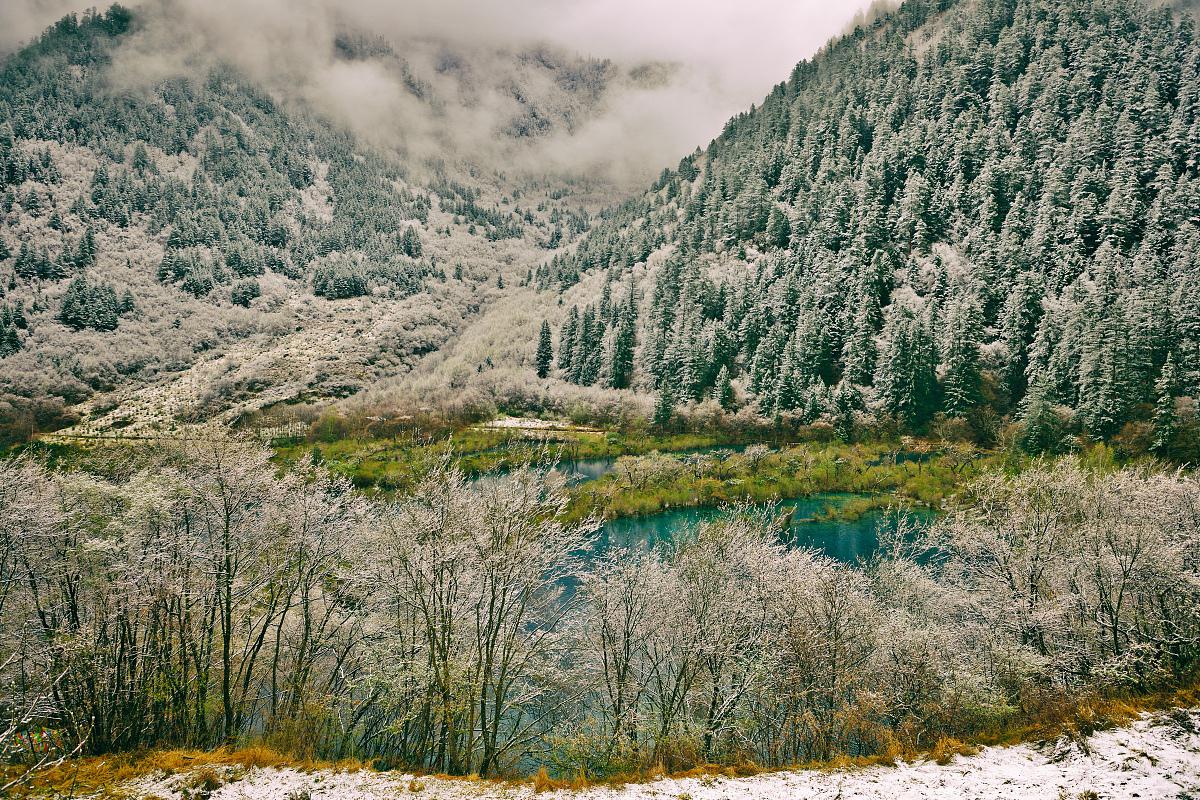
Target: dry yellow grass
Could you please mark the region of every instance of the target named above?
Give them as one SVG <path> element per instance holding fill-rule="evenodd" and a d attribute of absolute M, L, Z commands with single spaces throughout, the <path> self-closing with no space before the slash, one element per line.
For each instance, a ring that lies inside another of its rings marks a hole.
<path fill-rule="evenodd" d="M 934 762 L 940 765 L 948 765 L 956 755 L 966 756 L 975 755 L 979 749 L 952 737 L 941 737 L 929 754 Z"/>
<path fill-rule="evenodd" d="M 370 766 L 355 759 L 335 761 L 299 760 L 269 748 L 255 745 L 237 749 L 219 748 L 211 751 L 184 749 L 148 751 L 72 759 L 36 774 L 28 783 L 10 790 L 9 796 L 15 799 L 92 794 L 104 800 L 122 800 L 129 795 L 121 788 L 138 777 L 154 774 L 193 773 L 192 781 L 223 775 L 219 768 L 227 772 L 231 767 L 241 771 L 257 767 L 289 767 L 306 771 L 324 769 L 344 771 L 364 769 Z M 0 767 L 0 784 L 21 775 L 23 768 L 19 766 Z"/>
<path fill-rule="evenodd" d="M 547 770 L 543 765 L 532 779 L 533 790 L 535 794 L 563 789 L 578 791 L 587 788 L 592 784 L 582 772 L 571 779 L 555 779 L 550 776 Z"/>
<path fill-rule="evenodd" d="M 1063 736 L 1086 736 L 1096 731 L 1123 725 L 1135 720 L 1140 714 L 1178 707 L 1200 707 L 1200 680 L 1182 687 L 1141 695 L 1105 697 L 1093 695 L 1054 698 L 1040 704 L 1039 708 L 1022 719 L 999 730 L 981 733 L 971 738 L 972 743 L 980 745 L 1014 745 L 1022 742 L 1045 740 Z"/>
<path fill-rule="evenodd" d="M 638 772 L 594 779 L 581 773 L 571 778 L 553 778 L 544 767 L 531 777 L 506 782 L 531 785 L 535 793 L 564 789 L 579 790 L 595 785 L 615 786 L 651 781 L 662 777 L 687 778 L 741 777 L 793 769 L 845 770 L 892 764 L 927 757 L 943 765 L 955 756 L 975 753 L 980 745 L 1008 745 L 1066 735 L 1083 737 L 1097 730 L 1128 723 L 1145 712 L 1171 708 L 1200 706 L 1200 681 L 1182 688 L 1139 696 L 1054 698 L 1042 703 L 1037 711 L 1002 729 L 973 736 L 969 742 L 943 736 L 932 748 L 916 750 L 888 732 L 880 753 L 870 756 L 840 755 L 828 760 L 766 769 L 750 761 L 732 765 L 701 764 L 682 771 L 668 771 L 661 762 Z M 90 795 L 103 800 L 126 800 L 128 794 L 121 788 L 137 778 L 152 774 L 194 773 L 192 780 L 206 780 L 211 772 L 225 781 L 253 767 L 288 767 L 304 771 L 325 770 L 351 771 L 371 768 L 371 764 L 357 760 L 327 761 L 297 758 L 258 744 L 238 749 L 219 748 L 211 751 L 175 749 L 72 759 L 35 775 L 31 782 L 8 792 L 13 799 Z M 21 774 L 22 766 L 0 766 L 0 785 Z M 457 776 L 438 774 L 433 779 L 480 782 L 479 775 Z M 421 777 L 413 777 L 407 787 L 412 794 L 422 792 L 427 786 Z M 488 784 L 506 781 L 487 779 Z"/>

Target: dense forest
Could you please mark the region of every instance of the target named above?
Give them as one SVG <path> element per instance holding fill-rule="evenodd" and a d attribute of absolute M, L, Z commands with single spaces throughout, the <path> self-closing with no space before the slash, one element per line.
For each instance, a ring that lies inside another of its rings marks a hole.
<path fill-rule="evenodd" d="M 97 262 L 94 227 L 104 223 L 127 228 L 142 216 L 150 235 L 166 234 L 157 279 L 198 298 L 252 281 L 268 271 L 311 281 L 315 293 L 334 298 L 367 293 L 368 276 L 406 293 L 414 291 L 429 265 L 420 261 L 420 241 L 412 224 L 426 221 L 430 197 L 396 189 L 398 174 L 381 160 L 363 162 L 348 137 L 329 134 L 328 128 L 287 114 L 233 74 L 213 73 L 203 85 L 182 78 L 162 83 L 151 102 L 136 102 L 106 90 L 104 69 L 116 40 L 132 25 L 132 14 L 116 5 L 105 14 L 63 18 L 35 44 L 7 61 L 0 83 L 0 160 L 3 176 L 2 211 L 50 217 L 50 228 L 63 232 L 60 241 L 31 247 L 27 241 L 6 246 L 14 282 L 59 281 L 85 272 Z M 30 158 L 21 141 L 49 141 L 87 147 L 102 156 L 87 180 L 89 189 L 65 208 L 54 202 L 64 175 L 48 148 Z M 328 220 L 311 209 L 296 209 L 297 194 L 315 185 L 313 163 L 327 163 L 326 191 L 332 195 Z M 151 153 L 165 157 L 196 156 L 190 177 L 162 173 Z M 82 300 L 104 301 L 84 293 Z"/>
<path fill-rule="evenodd" d="M 718 138 L 664 173 L 649 193 L 610 212 L 577 247 L 548 261 L 536 274 L 541 286 L 563 288 L 596 271 L 605 273 L 603 298 L 572 310 L 557 336 L 557 374 L 572 382 L 659 391 L 666 405 L 715 397 L 727 406 L 747 402 L 765 415 L 828 421 L 845 429 L 857 414 L 896 420 L 904 429 L 921 431 L 936 415 L 964 419 L 978 441 L 994 441 L 1001 419 L 1020 420 L 1030 449 L 1056 450 L 1068 436 L 1123 437 L 1139 450 L 1191 459 L 1197 453 L 1194 400 L 1200 388 L 1200 48 L 1191 14 L 1136 0 L 1094 0 L 1065 4 L 1039 0 L 909 1 L 801 63 L 759 106 L 732 119 Z"/>

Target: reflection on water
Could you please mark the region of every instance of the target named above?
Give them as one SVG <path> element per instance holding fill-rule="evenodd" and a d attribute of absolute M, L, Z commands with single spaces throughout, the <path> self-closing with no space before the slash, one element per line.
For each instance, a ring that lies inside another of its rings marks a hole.
<path fill-rule="evenodd" d="M 617 461 L 617 457 L 598 457 L 581 459 L 564 459 L 555 464 L 554 471 L 564 474 L 569 485 L 576 485 L 601 478 L 613 471 Z M 722 445 L 688 448 L 664 452 L 667 456 L 680 457 L 692 454 L 719 453 L 736 453 L 744 451 L 750 445 Z M 474 476 L 471 481 L 477 485 L 485 484 L 507 474 L 507 468 L 501 468 Z"/>
<path fill-rule="evenodd" d="M 870 511 L 851 519 L 829 519 L 829 511 L 866 495 L 844 494 L 824 494 L 781 501 L 773 507 L 788 520 L 781 537 L 789 546 L 817 550 L 832 558 L 847 563 L 856 563 L 868 559 L 878 551 L 881 533 L 895 531 L 898 521 L 896 514 L 881 510 Z M 623 518 L 606 522 L 600 530 L 595 544 L 588 552 L 597 557 L 611 547 L 651 547 L 670 542 L 678 535 L 693 528 L 697 523 L 714 518 L 726 512 L 720 508 L 703 507 L 672 510 L 645 516 Z M 614 470 L 617 459 L 612 457 L 560 461 L 554 469 L 565 476 L 569 485 L 576 485 L 599 479 Z M 745 446 L 706 447 L 670 453 L 676 456 L 717 451 L 741 451 Z M 929 454 L 902 452 L 892 456 L 897 463 L 925 461 Z M 905 512 L 920 524 L 930 522 L 935 514 L 927 509 Z M 496 480 L 505 473 L 502 469 L 475 477 L 476 484 Z M 877 465 L 885 461 L 881 459 L 871 464 Z"/>
<path fill-rule="evenodd" d="M 813 518 L 860 496 L 849 494 L 815 496 L 782 501 L 776 507 L 781 514 L 789 516 L 789 522 L 783 533 L 783 538 L 791 547 L 816 549 L 839 561 L 853 563 L 870 558 L 878 549 L 880 532 L 896 530 L 897 516 L 884 511 L 871 511 L 851 520 Z M 669 542 L 682 531 L 686 531 L 698 523 L 727 513 L 720 509 L 708 507 L 673 510 L 647 516 L 623 518 L 607 522 L 601 529 L 593 553 L 600 554 L 611 547 L 653 546 Z M 931 519 L 933 513 L 926 511 L 910 512 L 920 523 Z"/>
<path fill-rule="evenodd" d="M 616 462 L 616 458 L 594 458 L 565 461 L 561 462 L 556 466 L 556 470 L 564 474 L 567 478 L 569 485 L 598 479 L 612 471 Z"/>
<path fill-rule="evenodd" d="M 575 485 L 598 479 L 612 471 L 616 462 L 616 458 L 595 458 L 593 459 L 565 460 L 557 463 L 552 470 L 564 475 L 569 485 Z M 507 469 L 497 469 L 471 477 L 471 483 L 480 487 L 489 485 L 510 473 Z"/>

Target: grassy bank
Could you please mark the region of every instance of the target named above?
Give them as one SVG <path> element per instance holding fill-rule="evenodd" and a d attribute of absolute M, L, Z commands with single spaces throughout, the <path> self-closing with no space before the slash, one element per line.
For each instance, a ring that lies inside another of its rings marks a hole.
<path fill-rule="evenodd" d="M 938 508 L 982 471 L 991 468 L 1016 468 L 1011 451 L 982 451 L 966 445 L 910 439 L 849 444 L 838 442 L 772 442 L 766 432 L 720 430 L 656 434 L 648 431 L 605 431 L 564 426 L 551 430 L 465 426 L 443 437 L 398 436 L 281 441 L 274 446 L 275 460 L 282 470 L 311 457 L 360 489 L 385 493 L 404 492 L 448 451 L 456 464 L 469 476 L 500 472 L 533 460 L 614 459 L 613 472 L 573 487 L 568 517 L 574 521 L 594 513 L 609 519 L 652 514 L 675 508 L 714 506 L 743 502 L 762 503 L 817 494 L 842 493 L 859 495 L 828 513 L 847 520 L 894 504 Z M 96 445 L 84 443 L 37 443 L 29 445 L 55 464 L 70 465 L 87 459 Z"/>
<path fill-rule="evenodd" d="M 613 472 L 575 488 L 570 517 L 578 519 L 594 511 L 607 518 L 652 514 L 673 508 L 711 506 L 742 502 L 762 503 L 817 494 L 842 493 L 860 494 L 836 511 L 838 518 L 852 518 L 895 503 L 938 508 L 984 469 L 996 467 L 997 455 L 948 445 L 938 449 L 916 443 L 900 447 L 883 443 L 863 444 L 802 444 L 774 451 L 754 446 L 743 452 L 721 451 L 683 455 L 657 454 L 619 459 Z"/>
<path fill-rule="evenodd" d="M 282 467 L 311 456 L 360 488 L 385 492 L 404 491 L 449 449 L 456 464 L 469 476 L 500 472 L 532 460 L 551 458 L 563 460 L 616 459 L 613 472 L 575 487 L 568 517 L 576 521 L 594 512 L 608 519 L 657 513 L 672 508 L 714 506 L 740 502 L 762 503 L 823 493 L 863 494 L 836 510 L 837 518 L 851 518 L 894 504 L 938 508 L 983 469 L 1002 464 L 1002 456 L 967 446 L 910 439 L 849 444 L 838 442 L 773 442 L 768 431 L 713 431 L 670 433 L 601 431 L 567 426 L 553 430 L 464 426 L 443 438 L 350 438 L 282 443 L 274 449 Z"/>
<path fill-rule="evenodd" d="M 598 786 L 617 787 L 668 778 L 742 777 L 800 769 L 827 771 L 860 769 L 928 759 L 944 766 L 956 756 L 973 756 L 982 745 L 1011 746 L 1026 742 L 1048 741 L 1063 737 L 1082 743 L 1095 732 L 1132 723 L 1142 714 L 1200 706 L 1200 685 L 1195 683 L 1143 693 L 1046 698 L 1036 706 L 1001 720 L 995 729 L 981 731 L 965 740 L 944 737 L 921 747 L 894 735 L 886 752 L 864 757 L 845 753 L 825 760 L 767 769 L 749 761 L 732 764 L 703 764 L 673 773 L 653 764 L 634 772 L 603 777 L 585 775 L 553 776 L 544 767 L 532 775 L 484 780 L 475 775 L 459 777 L 404 773 L 407 793 L 437 796 L 440 786 L 472 786 L 477 792 L 491 788 L 506 793 L 525 787 L 534 794 L 553 791 L 579 791 Z M 352 758 L 339 761 L 319 761 L 258 745 L 233 749 L 225 748 L 209 751 L 182 749 L 143 751 L 64 760 L 27 775 L 28 767 L 20 764 L 0 765 L 0 787 L 25 775 L 26 779 L 9 788 L 6 796 L 16 799 L 84 797 L 112 800 L 131 798 L 130 785 L 140 779 L 178 775 L 193 797 L 205 797 L 222 786 L 238 783 L 252 768 L 274 768 L 323 773 L 378 770 L 375 763 Z"/>
<path fill-rule="evenodd" d="M 253 745 L 240 748 L 219 748 L 215 750 L 179 749 L 127 752 L 67 759 L 34 772 L 11 788 L 6 796 L 14 798 L 33 798 L 88 797 L 100 800 L 124 800 L 133 796 L 126 788 L 129 783 L 148 775 L 188 774 L 187 782 L 197 797 L 205 797 L 219 786 L 233 782 L 251 768 L 292 768 L 304 771 L 368 769 L 369 765 L 358 760 L 324 761 L 290 755 L 263 745 Z M 0 765 L 0 786 L 21 778 L 30 768 L 22 764 Z"/>
<path fill-rule="evenodd" d="M 660 452 L 672 452 L 747 445 L 756 441 L 725 432 L 687 433 L 656 435 L 565 429 L 544 432 L 476 427 L 461 428 L 443 439 L 391 438 L 349 438 L 327 441 L 283 443 L 275 447 L 278 462 L 285 466 L 312 455 L 334 472 L 349 479 L 360 488 L 375 488 L 386 491 L 402 490 L 411 485 L 414 476 L 422 473 L 426 465 L 440 457 L 449 448 L 458 466 L 469 476 L 504 470 L 546 455 L 565 460 L 612 458 Z"/>

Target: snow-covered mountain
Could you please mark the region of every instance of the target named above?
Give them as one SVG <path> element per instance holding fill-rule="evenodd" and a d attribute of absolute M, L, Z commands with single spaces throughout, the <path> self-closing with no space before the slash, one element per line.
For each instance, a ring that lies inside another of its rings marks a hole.
<path fill-rule="evenodd" d="M 379 76 L 404 104 L 410 124 L 393 138 L 380 128 L 388 117 L 356 118 L 322 104 L 310 86 L 303 94 L 251 79 L 243 70 L 215 60 L 147 77 L 147 39 L 156 19 L 115 7 L 104 13 L 64 18 L 35 43 L 7 59 L 0 75 L 0 267 L 4 280 L 0 317 L 0 381 L 10 426 L 55 427 L 81 414 L 86 428 L 143 427 L 162 429 L 208 419 L 231 421 L 246 411 L 283 400 L 343 397 L 384 376 L 401 374 L 528 275 L 549 253 L 587 229 L 591 214 L 614 197 L 613 184 L 554 167 L 535 169 L 539 154 L 587 131 L 589 122 L 604 115 L 610 94 L 664 79 L 647 65 L 632 70 L 543 48 L 519 52 L 461 52 L 427 41 L 408 48 L 403 58 L 381 38 L 350 32 L 336 37 L 322 75 Z M 433 139 L 446 140 L 436 153 L 428 151 Z"/>

